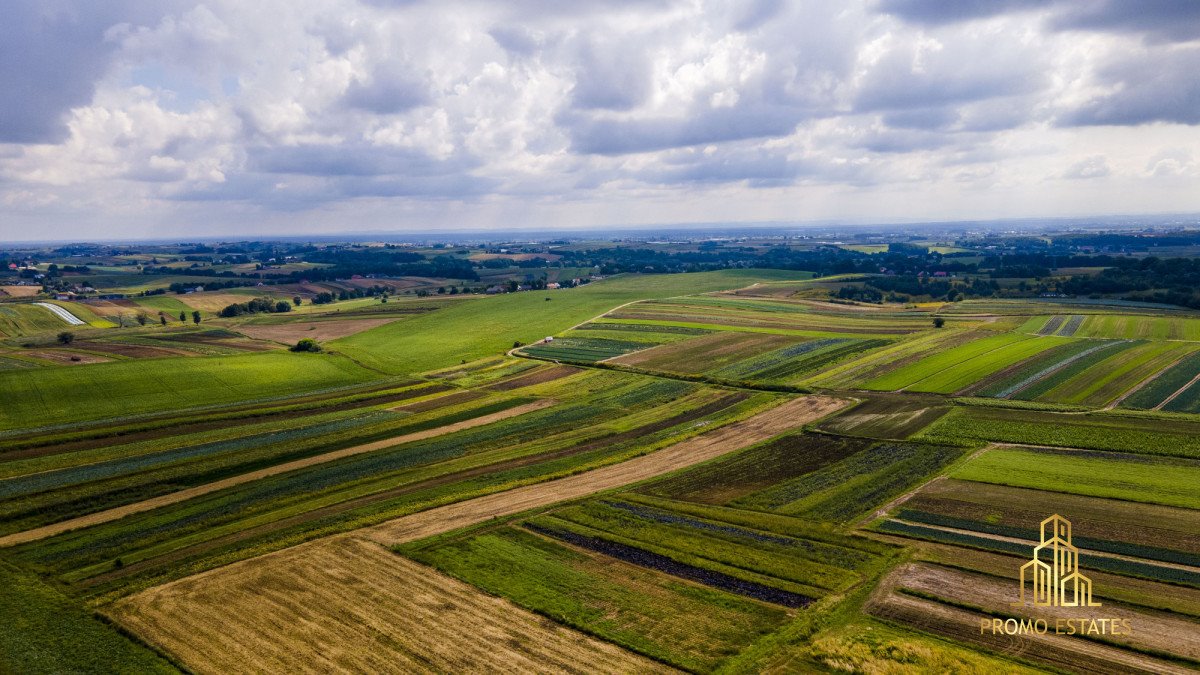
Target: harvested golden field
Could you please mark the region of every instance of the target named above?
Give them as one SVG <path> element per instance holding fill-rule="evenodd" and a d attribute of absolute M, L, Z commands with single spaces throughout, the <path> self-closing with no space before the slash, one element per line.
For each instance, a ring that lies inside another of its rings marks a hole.
<path fill-rule="evenodd" d="M 205 292 L 182 294 L 174 297 L 182 303 L 194 309 L 216 313 L 231 304 L 244 303 L 258 296 L 254 295 L 214 291 L 212 292 Z M 259 295 L 267 296 L 272 294 L 264 292 Z"/>
<path fill-rule="evenodd" d="M 352 335 L 395 321 L 396 317 L 384 318 L 348 319 L 317 321 L 304 321 L 290 322 L 272 325 L 244 325 L 237 327 L 237 331 L 253 339 L 269 340 L 286 344 L 292 344 L 305 337 L 321 341 L 332 340 Z"/>
<path fill-rule="evenodd" d="M 111 509 L 97 512 L 45 526 L 0 537 L 0 548 L 42 539 L 72 530 L 112 521 L 123 517 L 173 504 L 238 485 L 327 462 L 403 444 L 422 440 L 492 423 L 544 408 L 554 404 L 553 400 L 539 400 L 530 403 L 435 428 L 385 439 L 276 465 Z"/>
<path fill-rule="evenodd" d="M 41 290 L 41 286 L 31 286 L 5 285 L 0 287 L 0 293 L 9 297 L 15 297 L 20 298 L 36 296 Z"/>
<path fill-rule="evenodd" d="M 162 647 L 199 672 L 334 671 L 482 671 L 624 671 L 652 669 L 657 665 L 562 629 L 414 563 L 404 561 L 373 547 L 409 541 L 654 477 L 729 453 L 809 423 L 846 405 L 849 401 L 821 396 L 792 399 L 772 409 L 632 460 L 571 476 L 420 512 L 349 534 L 327 538 L 213 570 L 139 593 L 119 602 L 112 612 L 118 621 L 147 640 Z M 506 629 L 516 625 L 519 639 Z"/>
<path fill-rule="evenodd" d="M 122 625 L 178 658 L 199 673 L 318 672 L 523 672 L 666 672 L 667 668 L 604 642 L 569 629 L 391 552 L 374 543 L 353 537 L 332 537 L 239 563 L 147 591 L 115 604 L 111 615 Z"/>

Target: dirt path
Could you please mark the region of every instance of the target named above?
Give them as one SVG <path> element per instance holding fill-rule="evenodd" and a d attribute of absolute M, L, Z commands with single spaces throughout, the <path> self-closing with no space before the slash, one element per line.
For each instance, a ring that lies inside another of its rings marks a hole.
<path fill-rule="evenodd" d="M 1194 352 L 1186 352 L 1173 361 L 1141 381 L 1103 408 L 1109 410 L 1116 408 L 1127 399 L 1156 380 L 1162 375 L 1179 364 L 1186 358 L 1192 355 Z M 1159 405 L 1165 405 L 1182 391 L 1182 389 L 1173 393 L 1171 397 L 1163 401 Z M 1198 379 L 1200 379 L 1200 374 L 1184 387 L 1184 390 Z M 1157 405 L 1154 409 L 1160 409 Z"/>
<path fill-rule="evenodd" d="M 1155 410 L 1161 410 L 1182 394 L 1188 389 L 1200 381 L 1200 374 L 1198 374 L 1181 388 L 1174 392 L 1169 396 L 1153 408 Z"/>
<path fill-rule="evenodd" d="M 172 654 L 198 673 L 324 672 L 355 673 L 505 672 L 509 673 L 664 672 L 670 669 L 597 639 L 576 632 L 361 539 L 339 537 L 306 544 L 151 590 L 115 604 L 112 614 L 119 623 Z"/>
<path fill-rule="evenodd" d="M 112 521 L 126 516 L 151 510 L 238 485 L 327 462 L 398 445 L 431 438 L 495 422 L 544 408 L 554 404 L 553 400 L 540 400 L 498 412 L 431 429 L 411 433 L 280 464 L 146 500 L 33 529 L 0 537 L 0 548 L 38 540 L 72 530 Z"/>
<path fill-rule="evenodd" d="M 121 600 L 110 612 L 119 623 L 176 656 L 197 672 L 506 672 L 625 672 L 664 669 L 659 665 L 561 627 L 432 570 L 389 553 L 377 544 L 396 544 L 643 480 L 729 453 L 816 420 L 846 405 L 848 401 L 818 395 L 792 400 L 764 412 L 626 462 L 551 481 L 421 512 L 370 528 L 310 542 L 156 587 Z"/>
<path fill-rule="evenodd" d="M 385 545 L 391 545 L 435 535 L 500 517 L 644 480 L 720 456 L 759 442 L 816 420 L 848 404 L 845 400 L 819 396 L 809 396 L 796 399 L 752 417 L 691 438 L 661 450 L 617 464 L 580 474 L 432 509 L 394 520 L 362 531 L 363 535 Z"/>

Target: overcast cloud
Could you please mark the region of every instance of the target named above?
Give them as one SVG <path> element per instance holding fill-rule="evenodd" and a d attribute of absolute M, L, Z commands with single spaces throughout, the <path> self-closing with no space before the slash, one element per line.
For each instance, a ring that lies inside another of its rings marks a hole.
<path fill-rule="evenodd" d="M 615 0 L 581 3 L 540 0 L 284 0 L 180 2 L 12 0 L 0 25 L 0 239 L 327 233 L 396 230 L 551 228 L 710 221 L 911 220 L 1200 211 L 1200 3 L 1193 0 L 871 0 L 838 2 Z"/>

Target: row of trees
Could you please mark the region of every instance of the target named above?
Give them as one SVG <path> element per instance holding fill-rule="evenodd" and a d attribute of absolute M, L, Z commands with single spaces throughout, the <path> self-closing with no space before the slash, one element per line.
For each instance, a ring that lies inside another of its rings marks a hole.
<path fill-rule="evenodd" d="M 280 313 L 292 311 L 292 304 L 286 301 L 276 301 L 268 297 L 254 298 L 247 302 L 230 304 L 222 309 L 219 314 L 223 318 L 231 318 L 246 314 L 267 313 Z"/>

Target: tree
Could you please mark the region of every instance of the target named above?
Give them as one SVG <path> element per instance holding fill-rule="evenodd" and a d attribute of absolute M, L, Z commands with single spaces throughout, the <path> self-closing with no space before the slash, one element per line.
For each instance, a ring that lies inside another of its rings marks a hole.
<path fill-rule="evenodd" d="M 316 340 L 309 338 L 302 338 L 292 347 L 288 349 L 293 352 L 308 352 L 315 353 L 323 351 L 321 347 Z"/>
<path fill-rule="evenodd" d="M 285 301 L 280 301 L 276 303 L 275 310 L 278 313 L 287 312 L 291 310 L 291 305 Z"/>
<path fill-rule="evenodd" d="M 136 319 L 139 325 L 145 326 L 148 321 L 148 316 L 144 312 L 140 312 L 142 313 L 137 314 Z"/>
<path fill-rule="evenodd" d="M 294 305 L 298 307 L 302 304 L 302 298 L 299 296 L 294 296 L 293 301 Z"/>
<path fill-rule="evenodd" d="M 201 321 L 201 315 L 199 311 L 192 311 L 192 319 L 194 323 L 198 325 Z"/>
<path fill-rule="evenodd" d="M 166 326 L 168 322 L 166 317 L 165 314 L 160 313 L 160 322 L 162 326 Z"/>
<path fill-rule="evenodd" d="M 58 342 L 64 345 L 68 345 L 73 342 L 75 336 L 72 332 L 66 331 L 58 333 L 57 338 Z"/>
<path fill-rule="evenodd" d="M 186 322 L 186 312 L 184 311 L 180 311 L 179 317 L 179 321 L 182 322 Z"/>
<path fill-rule="evenodd" d="M 942 328 L 945 324 L 945 319 L 941 316 L 933 318 L 933 324 L 935 328 Z"/>

